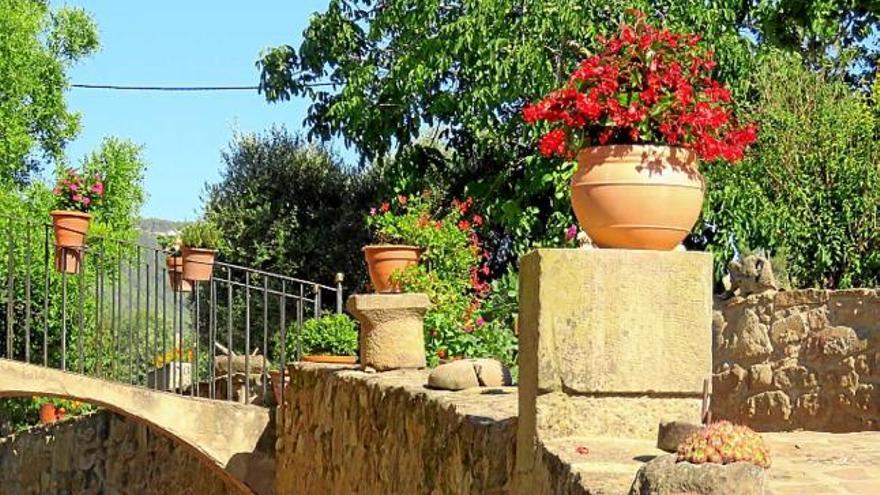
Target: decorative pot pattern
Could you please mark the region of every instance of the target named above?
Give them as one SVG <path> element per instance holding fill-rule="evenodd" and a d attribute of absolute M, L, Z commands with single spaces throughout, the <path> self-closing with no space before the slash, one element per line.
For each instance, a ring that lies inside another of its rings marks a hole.
<path fill-rule="evenodd" d="M 577 156 L 578 168 L 572 179 L 571 188 L 572 206 L 581 227 L 598 247 L 609 248 L 672 250 L 682 242 L 698 219 L 702 206 L 704 187 L 703 179 L 696 167 L 696 155 L 692 150 L 676 147 L 645 145 L 615 145 L 584 148 Z"/>

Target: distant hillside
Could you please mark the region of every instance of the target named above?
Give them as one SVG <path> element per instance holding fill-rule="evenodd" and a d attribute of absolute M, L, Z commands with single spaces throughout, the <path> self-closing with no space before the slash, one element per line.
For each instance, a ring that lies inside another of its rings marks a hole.
<path fill-rule="evenodd" d="M 170 231 L 179 231 L 186 223 L 155 218 L 142 218 L 139 223 L 140 234 L 139 241 L 141 245 L 152 247 L 157 247 L 156 239 L 157 235 L 166 233 Z"/>

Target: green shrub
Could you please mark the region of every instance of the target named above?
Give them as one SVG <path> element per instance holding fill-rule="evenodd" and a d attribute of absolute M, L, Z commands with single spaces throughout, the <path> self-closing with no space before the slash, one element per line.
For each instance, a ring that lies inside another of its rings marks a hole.
<path fill-rule="evenodd" d="M 359 340 L 358 323 L 346 314 L 329 314 L 320 318 L 307 320 L 303 324 L 302 332 L 300 333 L 295 323 L 289 326 L 285 334 L 287 359 L 291 360 L 297 355 L 298 347 L 297 339 L 299 336 L 302 355 L 327 355 L 354 356 L 358 354 Z M 276 333 L 274 340 L 275 348 L 278 349 L 281 335 Z M 275 355 L 280 358 L 280 350 L 276 350 Z"/>
<path fill-rule="evenodd" d="M 201 220 L 186 225 L 181 231 L 180 237 L 184 246 L 196 248 L 221 250 L 222 236 L 219 230 L 214 223 L 206 220 Z"/>
<path fill-rule="evenodd" d="M 867 98 L 840 81 L 830 80 L 805 68 L 799 58 L 773 52 L 763 56 L 751 82 L 754 100 L 745 118 L 759 122 L 759 140 L 748 158 L 736 167 L 711 167 L 706 171 L 708 190 L 703 219 L 717 226 L 717 233 L 710 247 L 716 258 L 716 274 L 720 276 L 733 254 L 734 245 L 741 251 L 764 249 L 775 258 L 783 256 L 792 287 L 838 288 L 878 286 L 880 278 L 880 150 L 875 142 L 879 130 L 877 117 Z"/>

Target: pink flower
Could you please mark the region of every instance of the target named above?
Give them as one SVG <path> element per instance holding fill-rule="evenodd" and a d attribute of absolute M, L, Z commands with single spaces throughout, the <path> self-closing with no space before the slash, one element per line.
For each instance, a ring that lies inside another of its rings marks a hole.
<path fill-rule="evenodd" d="M 74 194 L 71 199 L 76 202 L 78 202 L 82 201 L 82 196 L 78 194 Z"/>
<path fill-rule="evenodd" d="M 68 187 L 71 190 L 69 191 L 74 191 L 74 192 L 78 190 L 78 185 L 74 183 L 70 183 L 69 182 Z"/>
<path fill-rule="evenodd" d="M 578 229 L 576 225 L 572 224 L 567 228 L 565 232 L 565 236 L 567 241 L 571 241 L 575 239 L 577 235 Z"/>
<path fill-rule="evenodd" d="M 94 193 L 98 195 L 103 195 L 104 191 L 104 187 L 103 183 L 99 182 L 97 182 L 92 186 L 91 191 Z"/>
<path fill-rule="evenodd" d="M 91 199 L 89 197 L 85 196 L 81 198 L 81 201 L 82 203 L 87 206 L 91 203 Z"/>
<path fill-rule="evenodd" d="M 375 216 L 377 213 L 377 209 L 374 207 L 370 209 L 370 214 L 371 216 Z"/>
<path fill-rule="evenodd" d="M 476 325 L 479 326 L 483 326 L 487 323 L 486 322 L 482 316 L 476 318 Z"/>

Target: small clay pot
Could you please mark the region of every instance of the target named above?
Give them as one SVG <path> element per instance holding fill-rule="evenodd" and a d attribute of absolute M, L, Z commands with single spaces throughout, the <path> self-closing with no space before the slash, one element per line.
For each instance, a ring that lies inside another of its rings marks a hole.
<path fill-rule="evenodd" d="M 55 405 L 50 403 L 46 403 L 41 405 L 39 413 L 40 417 L 41 424 L 51 424 L 57 422 L 57 413 Z"/>
<path fill-rule="evenodd" d="M 400 292 L 399 286 L 390 281 L 392 274 L 418 264 L 421 250 L 419 247 L 406 245 L 371 245 L 363 248 L 371 282 L 375 292 L 382 293 L 393 293 Z"/>
<path fill-rule="evenodd" d="M 73 274 L 79 274 L 82 264 L 83 249 L 91 218 L 90 214 L 76 211 L 56 210 L 51 212 L 55 242 L 55 271 Z"/>
<path fill-rule="evenodd" d="M 192 292 L 192 283 L 183 278 L 183 259 L 182 255 L 177 255 L 175 256 L 168 256 L 166 259 L 166 263 L 169 279 L 169 284 L 175 292 Z"/>
<path fill-rule="evenodd" d="M 209 281 L 212 277 L 214 263 L 217 251 L 210 249 L 196 248 L 183 246 L 182 250 L 183 266 L 182 275 L 185 280 L 192 281 Z"/>

